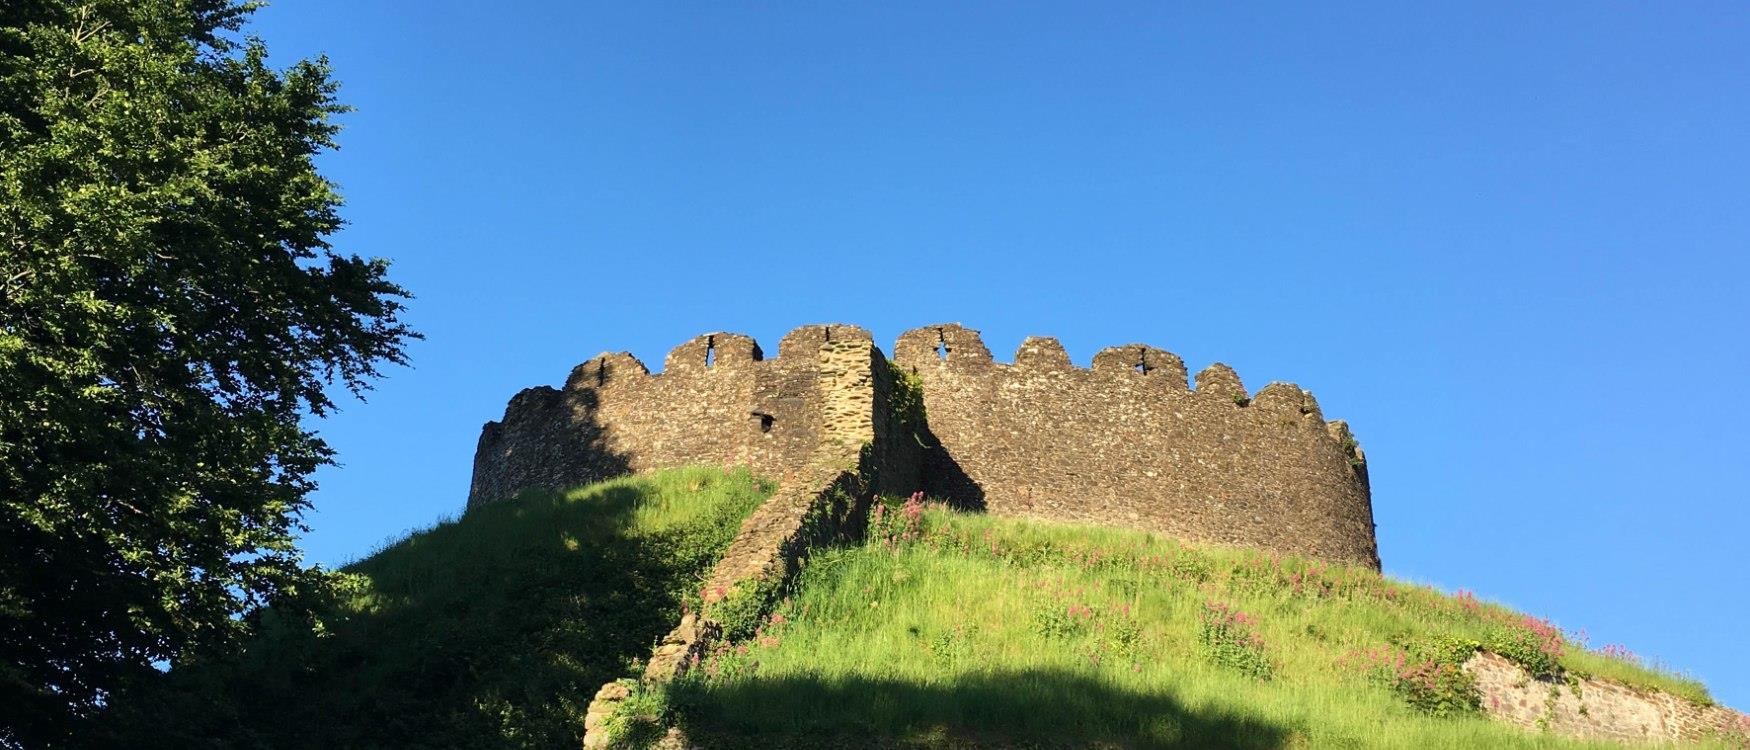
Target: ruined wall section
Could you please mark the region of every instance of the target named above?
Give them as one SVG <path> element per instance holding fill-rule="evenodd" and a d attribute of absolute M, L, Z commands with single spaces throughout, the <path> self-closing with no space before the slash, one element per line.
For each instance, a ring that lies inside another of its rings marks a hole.
<path fill-rule="evenodd" d="M 893 382 L 882 374 L 892 372 L 880 353 L 866 337 L 841 336 L 835 331 L 832 338 L 812 339 L 784 349 L 784 358 L 800 358 L 804 347 L 817 352 L 817 389 L 820 395 L 819 443 L 771 498 L 747 518 L 700 589 L 702 611 L 684 613 L 677 625 L 655 646 L 641 679 L 645 684 L 664 684 L 681 676 L 725 638 L 734 637 L 738 619 L 744 629 L 774 608 L 813 550 L 861 534 L 863 521 L 886 465 L 910 460 L 904 456 L 887 456 L 880 448 L 879 431 L 884 428 L 881 390 Z M 586 712 L 584 749 L 608 748 L 611 738 L 608 723 L 632 693 L 633 681 L 617 680 L 600 687 Z M 678 729 L 670 728 L 671 745 L 687 746 Z"/>
<path fill-rule="evenodd" d="M 921 377 L 933 447 L 925 461 L 925 482 L 930 494 L 995 513 L 1143 528 L 1185 538 L 1292 552 L 1379 567 L 1363 455 L 1342 422 L 1326 423 L 1312 395 L 1291 384 L 1275 383 L 1250 396 L 1232 370 L 1218 363 L 1200 373 L 1192 390 L 1183 361 L 1172 353 L 1139 344 L 1110 348 L 1097 353 L 1091 369 L 1075 368 L 1055 338 L 1028 338 L 1010 364 L 995 363 L 976 331 L 952 324 L 915 329 L 902 335 L 894 347 L 894 362 Z"/>
<path fill-rule="evenodd" d="M 1475 679 L 1484 712 L 1494 718 L 1529 729 L 1585 739 L 1640 743 L 1684 744 L 1714 741 L 1728 746 L 1745 745 L 1750 738 L 1750 716 L 1720 705 L 1701 706 L 1662 691 L 1635 688 L 1596 678 L 1561 679 L 1533 676 L 1519 666 L 1494 653 L 1478 652 L 1461 667 Z"/>
<path fill-rule="evenodd" d="M 484 426 L 477 453 L 469 506 L 540 488 L 561 489 L 630 473 L 690 464 L 734 464 L 785 483 L 798 475 L 823 443 L 865 440 L 867 477 L 881 491 L 903 495 L 922 485 L 932 495 L 971 509 L 1143 528 L 1189 538 L 1287 551 L 1377 565 L 1365 464 L 1344 423 L 1324 421 L 1312 396 L 1291 384 L 1273 384 L 1251 396 L 1230 369 L 1216 364 L 1198 374 L 1192 390 L 1183 361 L 1169 352 L 1141 345 L 1115 347 L 1096 354 L 1091 370 L 1075 367 L 1055 339 L 1027 339 L 1011 364 L 996 364 L 975 331 L 955 325 L 925 327 L 903 334 L 894 350 L 895 372 L 861 327 L 817 324 L 785 335 L 776 358 L 767 359 L 754 339 L 724 332 L 697 337 L 672 350 L 658 375 L 629 354 L 603 354 L 576 367 L 562 388 L 530 388 L 512 399 L 502 420 Z M 925 413 L 906 417 L 897 404 L 920 387 Z M 908 391 L 902 371 L 914 374 L 919 386 Z"/>
<path fill-rule="evenodd" d="M 485 424 L 476 453 L 469 506 L 507 498 L 526 489 L 561 489 L 631 473 L 692 464 L 746 465 L 758 474 L 783 481 L 802 468 L 834 419 L 818 386 L 822 373 L 821 350 L 829 345 L 862 342 L 873 349 L 869 332 L 854 325 L 818 325 L 801 327 L 783 337 L 777 358 L 767 359 L 756 340 L 734 333 L 703 334 L 677 347 L 667 355 L 662 372 L 654 374 L 630 353 L 604 353 L 575 367 L 561 390 L 543 386 L 522 391 L 512 399 L 502 420 Z"/>

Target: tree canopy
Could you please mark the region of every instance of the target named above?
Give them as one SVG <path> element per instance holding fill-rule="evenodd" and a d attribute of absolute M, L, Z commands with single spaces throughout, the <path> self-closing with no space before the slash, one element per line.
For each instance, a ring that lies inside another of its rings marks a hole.
<path fill-rule="evenodd" d="M 412 333 L 400 318 L 407 292 L 387 278 L 387 262 L 336 251 L 329 242 L 340 225 L 338 189 L 315 169 L 314 156 L 336 145 L 337 88 L 325 58 L 272 68 L 262 41 L 239 36 L 252 5 L 229 0 L 9 0 L 0 6 L 0 720 L 0 746 L 57 744 L 135 678 L 228 649 L 265 605 L 294 601 L 325 586 L 326 574 L 303 563 L 295 546 L 314 472 L 333 452 L 304 422 L 336 408 L 329 392 L 361 393 L 385 363 L 402 363 Z"/>

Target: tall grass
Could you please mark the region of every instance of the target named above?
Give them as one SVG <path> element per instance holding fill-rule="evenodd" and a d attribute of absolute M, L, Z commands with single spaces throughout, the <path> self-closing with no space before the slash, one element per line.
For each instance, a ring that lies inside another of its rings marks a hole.
<path fill-rule="evenodd" d="M 1577 647 L 1546 624 L 1488 603 L 1386 579 L 1370 571 L 1238 550 L 1192 546 L 1132 531 L 1001 519 L 891 503 L 881 505 L 866 542 L 820 552 L 751 640 L 718 648 L 670 690 L 651 694 L 705 747 L 1587 747 L 1491 722 L 1446 694 L 1412 689 L 1454 675 L 1418 669 L 1414 661 L 1454 646 L 1486 645 L 1535 668 L 1591 674 L 1709 700 L 1695 682 Z M 409 535 L 346 567 L 347 588 L 308 617 L 274 610 L 241 659 L 179 665 L 149 689 L 117 698 L 115 730 L 121 746 L 214 748 L 577 747 L 587 703 L 601 683 L 630 673 L 676 620 L 743 520 L 773 489 L 743 471 L 684 469 L 599 484 L 567 493 L 533 493 Z"/>
<path fill-rule="evenodd" d="M 1454 707 L 1403 687 L 1402 668 L 1392 663 L 1456 643 L 1525 650 L 1528 662 L 1548 657 L 1564 668 L 1707 699 L 1700 684 L 1549 641 L 1547 625 L 1494 605 L 1392 581 L 1370 571 L 1243 551 L 1189 546 L 1141 533 L 1061 524 L 1015 521 L 913 506 L 884 508 L 867 543 L 815 556 L 793 592 L 752 640 L 714 653 L 667 695 L 673 712 L 693 740 L 707 747 L 1392 747 L 1442 748 L 1594 746 L 1506 727 L 1460 706 L 1439 717 L 1427 711 Z"/>
<path fill-rule="evenodd" d="M 681 606 L 733 536 L 742 520 L 773 488 L 742 471 L 698 467 L 612 481 L 565 493 L 530 493 L 407 536 L 346 567 L 350 582 L 344 596 L 319 608 L 317 624 L 290 618 L 271 620 L 241 660 L 174 668 L 157 689 L 132 697 L 121 713 L 133 720 L 129 729 L 155 747 L 361 748 L 366 747 L 578 747 L 586 704 L 603 682 L 622 676 L 678 618 Z"/>

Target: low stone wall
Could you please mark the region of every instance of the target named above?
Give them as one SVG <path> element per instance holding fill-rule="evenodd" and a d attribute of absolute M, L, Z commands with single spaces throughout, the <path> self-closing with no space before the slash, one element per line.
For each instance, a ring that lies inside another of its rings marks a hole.
<path fill-rule="evenodd" d="M 818 448 L 802 469 L 788 474 L 776 493 L 746 519 L 709 576 L 701 593 L 703 612 L 686 614 L 654 650 L 641 678 L 645 684 L 664 684 L 681 676 L 726 634 L 721 612 L 733 610 L 754 619 L 775 603 L 772 599 L 795 577 L 811 549 L 858 531 L 888 459 L 878 447 L 877 433 L 885 427 L 876 407 L 876 375 L 884 365 L 877 350 L 865 339 L 820 342 L 815 395 L 823 405 Z M 606 723 L 632 691 L 624 681 L 615 681 L 602 686 L 586 711 L 584 748 L 607 747 Z M 684 744 L 684 740 L 673 738 L 671 744 Z"/>
<path fill-rule="evenodd" d="M 1480 651 L 1462 667 L 1475 678 L 1484 711 L 1494 718 L 1527 728 L 1580 738 L 1635 742 L 1684 743 L 1714 739 L 1750 746 L 1750 716 L 1721 706 L 1698 706 L 1679 697 L 1658 691 L 1644 691 L 1598 679 L 1568 681 L 1535 678 L 1502 656 Z"/>
<path fill-rule="evenodd" d="M 644 680 L 664 683 L 684 673 L 696 656 L 701 658 L 725 625 L 712 619 L 712 609 L 733 597 L 757 597 L 785 586 L 796 574 L 811 547 L 837 538 L 867 507 L 866 486 L 854 468 L 817 468 L 810 479 L 799 483 L 795 489 L 782 489 L 749 517 L 717 566 L 713 569 L 703 589 L 704 614 L 688 614 L 655 651 L 646 668 Z M 769 607 L 772 602 L 760 601 L 745 605 L 753 612 Z"/>
<path fill-rule="evenodd" d="M 685 614 L 678 625 L 656 647 L 641 678 L 645 684 L 664 684 L 686 674 L 724 634 L 725 624 L 715 618 L 713 610 L 740 596 L 754 598 L 734 605 L 754 618 L 775 602 L 769 601 L 796 576 L 812 547 L 840 538 L 848 529 L 854 528 L 866 512 L 871 489 L 854 459 L 836 466 L 825 456 L 800 479 L 781 489 L 746 520 L 707 580 L 702 593 L 704 612 Z M 605 722 L 631 693 L 627 685 L 617 680 L 602 687 L 586 712 L 584 748 L 606 748 Z"/>

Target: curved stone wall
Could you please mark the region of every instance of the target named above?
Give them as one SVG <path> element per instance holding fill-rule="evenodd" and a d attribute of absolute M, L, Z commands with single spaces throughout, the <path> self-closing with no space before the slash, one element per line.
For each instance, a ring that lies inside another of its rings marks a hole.
<path fill-rule="evenodd" d="M 1312 395 L 1291 384 L 1273 383 L 1251 396 L 1231 369 L 1217 363 L 1197 375 L 1194 390 L 1180 357 L 1139 343 L 1102 350 L 1088 369 L 1074 367 L 1056 339 L 1029 338 L 1009 365 L 995 362 L 976 331 L 952 323 L 915 329 L 899 337 L 893 361 L 921 381 L 927 424 L 900 429 L 886 406 L 897 385 L 886 361 L 862 327 L 835 325 L 803 326 L 782 338 L 778 358 L 766 359 L 757 341 L 735 333 L 706 334 L 674 348 L 658 375 L 628 354 L 603 354 L 576 367 L 562 388 L 527 389 L 512 399 L 502 420 L 485 424 L 476 456 L 469 506 L 501 499 L 526 489 L 568 487 L 631 472 L 690 464 L 739 464 L 784 482 L 801 470 L 818 445 L 850 434 L 869 435 L 870 466 L 878 466 L 882 491 L 905 492 L 918 487 L 957 505 L 996 513 L 1127 526 L 1193 539 L 1259 547 L 1378 566 L 1364 458 L 1342 421 L 1326 423 Z"/>
<path fill-rule="evenodd" d="M 930 431 L 936 444 L 926 457 L 925 482 L 928 492 L 995 513 L 1145 528 L 1184 538 L 1258 547 L 1379 566 L 1363 456 L 1342 422 L 1325 422 L 1312 395 L 1291 384 L 1274 382 L 1250 398 L 1231 368 L 1214 364 L 1196 377 L 1197 388 L 1189 388 L 1184 362 L 1172 353 L 1137 343 L 1099 351 L 1091 369 L 1074 367 L 1055 338 L 1028 338 L 1009 364 L 995 363 L 977 331 L 947 323 L 908 331 L 894 344 L 895 362 L 922 380 Z"/>

